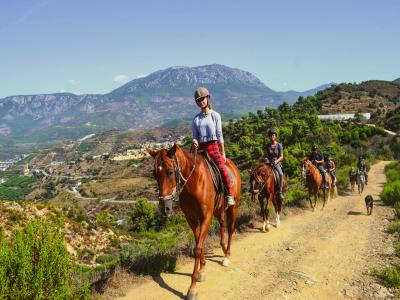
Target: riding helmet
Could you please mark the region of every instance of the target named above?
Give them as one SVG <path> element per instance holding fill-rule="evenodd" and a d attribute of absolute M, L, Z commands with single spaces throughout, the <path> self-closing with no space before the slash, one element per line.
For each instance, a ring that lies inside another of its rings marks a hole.
<path fill-rule="evenodd" d="M 210 96 L 209 91 L 204 87 L 200 87 L 197 89 L 196 90 L 194 94 L 194 97 L 195 101 L 196 101 L 201 98 L 205 98 L 204 97 Z"/>
<path fill-rule="evenodd" d="M 277 131 L 273 128 L 271 128 L 268 133 L 269 135 L 270 136 L 274 134 L 277 135 Z"/>
<path fill-rule="evenodd" d="M 312 147 L 312 151 L 314 151 L 318 150 L 317 144 L 316 146 L 315 143 Z"/>

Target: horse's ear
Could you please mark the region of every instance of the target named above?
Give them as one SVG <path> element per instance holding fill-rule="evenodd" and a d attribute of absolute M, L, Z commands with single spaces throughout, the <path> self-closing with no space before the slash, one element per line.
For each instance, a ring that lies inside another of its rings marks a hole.
<path fill-rule="evenodd" d="M 146 148 L 147 152 L 154 158 L 157 154 L 157 151 L 150 148 Z"/>
<path fill-rule="evenodd" d="M 176 143 L 168 150 L 167 155 L 170 159 L 171 158 L 175 155 L 177 147 Z"/>

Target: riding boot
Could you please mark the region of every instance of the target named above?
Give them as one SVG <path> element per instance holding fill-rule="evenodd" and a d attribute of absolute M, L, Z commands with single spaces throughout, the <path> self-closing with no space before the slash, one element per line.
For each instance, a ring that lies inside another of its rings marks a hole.
<path fill-rule="evenodd" d="M 284 179 L 280 178 L 279 183 L 279 191 L 278 196 L 280 200 L 283 200 L 284 199 L 283 190 L 283 180 Z"/>

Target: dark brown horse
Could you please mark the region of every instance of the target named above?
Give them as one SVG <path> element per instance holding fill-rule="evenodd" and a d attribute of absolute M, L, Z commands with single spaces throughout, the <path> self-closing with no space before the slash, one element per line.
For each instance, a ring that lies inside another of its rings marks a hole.
<path fill-rule="evenodd" d="M 327 200 L 329 200 L 331 196 L 332 179 L 330 175 L 327 175 L 327 184 L 328 188 L 326 189 L 323 188 L 323 179 L 321 174 L 317 167 L 307 158 L 303 160 L 302 169 L 302 176 L 305 177 L 306 185 L 308 189 L 308 197 L 310 204 L 310 206 L 314 211 L 317 203 L 319 190 L 322 188 L 324 197 L 323 202 L 323 208 L 325 207 Z M 314 196 L 314 206 L 312 203 L 311 197 L 312 193 Z"/>
<path fill-rule="evenodd" d="M 276 215 L 276 226 L 278 227 L 280 224 L 280 216 L 282 209 L 282 205 L 283 199 L 277 196 L 275 188 L 275 177 L 273 171 L 269 165 L 263 164 L 259 164 L 252 169 L 249 173 L 250 192 L 252 195 L 253 202 L 257 196 L 260 204 L 260 207 L 263 218 L 263 224 L 262 231 L 264 232 L 269 231 L 270 226 L 269 219 L 269 210 L 271 203 L 273 204 L 275 209 Z M 284 191 L 286 188 L 286 180 L 284 175 L 283 179 L 283 183 Z M 264 199 L 266 200 L 264 206 Z"/>
<path fill-rule="evenodd" d="M 226 164 L 227 168 L 232 172 L 234 178 L 233 189 L 234 193 L 235 205 L 225 209 L 226 205 L 222 194 L 218 206 L 214 209 L 216 195 L 217 195 L 211 175 L 204 158 L 200 155 L 190 153 L 176 145 L 168 149 L 164 149 L 157 151 L 151 149 L 147 149 L 148 153 L 155 159 L 154 168 L 154 175 L 157 181 L 159 190 L 159 199 L 160 205 L 164 212 L 168 215 L 172 213 L 172 202 L 178 199 L 181 208 L 194 234 L 196 245 L 194 249 L 195 261 L 191 284 L 187 295 L 188 299 L 194 299 L 198 296 L 196 282 L 205 280 L 205 269 L 204 242 L 209 230 L 212 217 L 215 216 L 219 222 L 221 235 L 220 244 L 225 256 L 222 263 L 225 267 L 229 265 L 230 250 L 233 232 L 237 215 L 237 208 L 240 200 L 241 184 L 241 179 L 239 171 L 232 161 L 227 159 Z M 228 245 L 225 241 L 225 213 L 227 222 L 228 234 Z"/>

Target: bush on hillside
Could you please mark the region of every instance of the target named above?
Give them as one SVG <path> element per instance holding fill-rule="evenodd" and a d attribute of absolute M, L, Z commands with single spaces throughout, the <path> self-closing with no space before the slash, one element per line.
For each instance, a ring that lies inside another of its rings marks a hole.
<path fill-rule="evenodd" d="M 139 232 L 146 231 L 153 229 L 156 223 L 155 207 L 146 198 L 142 197 L 137 199 L 133 206 L 133 210 L 130 216 L 134 230 Z"/>
<path fill-rule="evenodd" d="M 12 233 L 10 240 L 7 240 L 4 232 L 1 228 L 0 237 L 0 299 L 57 299 L 84 298 L 88 298 L 88 288 L 86 287 L 81 290 L 73 280 L 74 265 L 67 251 L 62 234 L 56 229 L 48 223 L 41 224 L 37 219 L 29 223 L 22 229 L 15 229 Z M 80 294 L 82 290 L 84 293 Z"/>
<path fill-rule="evenodd" d="M 400 181 L 392 181 L 394 182 L 387 183 L 384 187 L 380 195 L 381 198 L 384 202 L 385 203 L 389 205 L 394 205 L 394 203 L 400 201 Z"/>

